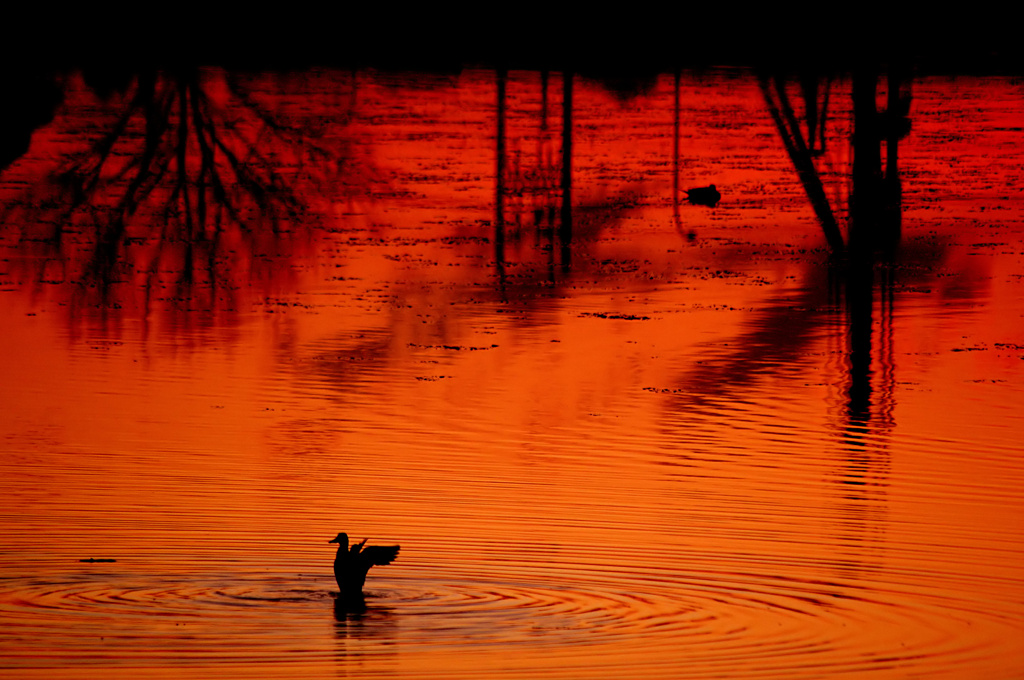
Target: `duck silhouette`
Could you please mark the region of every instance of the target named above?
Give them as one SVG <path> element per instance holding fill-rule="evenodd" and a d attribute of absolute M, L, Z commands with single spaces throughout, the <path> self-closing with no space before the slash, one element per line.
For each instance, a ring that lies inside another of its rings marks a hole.
<path fill-rule="evenodd" d="M 334 563 L 334 574 L 340 590 L 341 597 L 348 599 L 359 599 L 363 597 L 362 590 L 368 571 L 372 566 L 390 564 L 397 556 L 401 546 L 374 546 L 364 547 L 368 539 L 364 539 L 361 543 L 350 545 L 347 533 L 340 533 L 328 543 L 339 543 Z"/>
<path fill-rule="evenodd" d="M 693 204 L 705 205 L 713 208 L 721 198 L 721 195 L 714 184 L 705 187 L 700 187 L 686 190 L 688 201 Z"/>

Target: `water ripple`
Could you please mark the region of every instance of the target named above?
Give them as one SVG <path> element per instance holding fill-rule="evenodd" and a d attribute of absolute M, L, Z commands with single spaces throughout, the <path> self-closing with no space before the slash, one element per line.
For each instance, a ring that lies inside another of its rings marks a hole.
<path fill-rule="evenodd" d="M 619 664 L 644 654 L 667 660 L 699 660 L 704 670 L 731 664 L 763 669 L 816 667 L 820 671 L 857 672 L 913 662 L 915 670 L 966 667 L 1003 655 L 1019 622 L 1011 615 L 998 616 L 969 599 L 957 600 L 945 590 L 922 587 L 933 575 L 909 570 L 895 583 L 872 583 L 869 578 L 799 578 L 772 574 L 768 569 L 793 572 L 814 567 L 795 558 L 752 562 L 754 569 L 740 570 L 736 559 L 700 553 L 691 556 L 700 569 L 679 570 L 653 561 L 629 570 L 642 556 L 620 551 L 615 561 L 584 548 L 574 564 L 532 565 L 510 559 L 512 545 L 494 545 L 495 553 L 476 576 L 426 577 L 406 573 L 373 581 L 363 608 L 334 613 L 349 644 L 384 633 L 405 651 L 461 648 L 467 654 L 497 646 L 510 655 L 518 649 L 577 663 Z M 232 575 L 177 577 L 130 573 L 106 564 L 90 573 L 65 579 L 7 578 L 0 585 L 0 608 L 6 625 L 0 636 L 10 664 L 27 668 L 74 660 L 75 664 L 101 663 L 105 659 L 221 664 L 255 656 L 286 663 L 300 647 L 307 663 L 330 653 L 329 645 L 311 650 L 310 631 L 320 629 L 336 597 L 329 577 Z"/>

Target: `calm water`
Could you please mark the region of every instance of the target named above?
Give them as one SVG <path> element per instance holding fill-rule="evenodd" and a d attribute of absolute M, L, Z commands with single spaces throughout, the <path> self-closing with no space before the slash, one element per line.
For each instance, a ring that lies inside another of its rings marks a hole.
<path fill-rule="evenodd" d="M 864 270 L 832 259 L 755 77 L 739 70 L 682 75 L 678 102 L 671 74 L 630 98 L 581 77 L 573 83 L 572 243 L 561 242 L 562 77 L 467 70 L 459 76 L 338 72 L 237 76 L 210 70 L 188 88 L 190 127 L 182 127 L 177 87 L 158 79 L 149 107 L 131 105 L 134 89 L 103 101 L 72 77 L 52 123 L 37 131 L 27 154 L 0 174 L 0 378 L 3 384 L 0 426 L 0 667 L 5 677 L 788 678 L 1016 678 L 1024 674 L 1024 86 L 1013 79 L 918 79 L 913 85 L 910 133 L 899 142 L 903 234 L 895 254 Z M 335 607 L 331 539 L 338 531 L 403 548 L 396 563 L 370 572 L 365 612 Z M 845 226 L 850 173 L 850 83 L 831 83 L 825 152 L 814 159 L 831 206 Z M 672 201 L 675 176 L 681 188 L 716 184 L 724 197 L 715 208 Z"/>

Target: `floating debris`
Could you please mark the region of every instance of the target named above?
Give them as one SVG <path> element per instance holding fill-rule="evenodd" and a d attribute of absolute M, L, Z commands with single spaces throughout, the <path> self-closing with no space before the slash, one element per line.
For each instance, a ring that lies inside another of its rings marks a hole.
<path fill-rule="evenodd" d="M 451 345 L 432 345 L 413 343 L 408 343 L 407 346 L 412 348 L 433 349 L 440 349 L 452 351 L 477 351 L 493 349 L 498 347 L 500 345 L 492 344 L 489 346 L 473 346 Z"/>
<path fill-rule="evenodd" d="M 80 562 L 87 563 L 112 563 L 118 560 L 111 558 L 89 558 L 79 560 Z"/>
<path fill-rule="evenodd" d="M 652 317 L 639 315 L 627 314 L 601 313 L 599 312 L 585 312 L 580 314 L 581 317 L 593 317 L 605 319 L 632 320 L 648 320 Z"/>

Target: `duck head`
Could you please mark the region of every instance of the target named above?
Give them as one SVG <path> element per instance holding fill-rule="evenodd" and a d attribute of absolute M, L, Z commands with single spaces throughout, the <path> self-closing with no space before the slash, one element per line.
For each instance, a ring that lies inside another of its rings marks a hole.
<path fill-rule="evenodd" d="M 345 533 L 339 533 L 335 538 L 328 541 L 330 543 L 338 543 L 345 546 L 347 549 L 348 543 L 348 535 Z"/>

